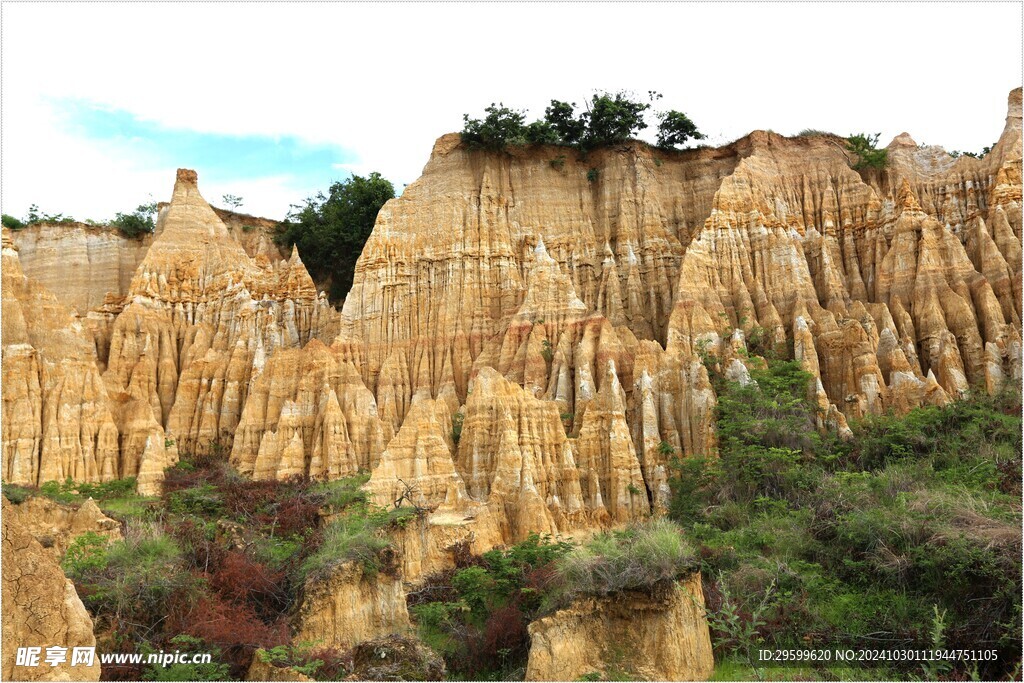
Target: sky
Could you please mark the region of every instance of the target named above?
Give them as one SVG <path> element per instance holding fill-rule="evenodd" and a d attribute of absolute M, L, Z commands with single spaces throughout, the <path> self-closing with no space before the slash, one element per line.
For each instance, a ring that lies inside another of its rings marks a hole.
<path fill-rule="evenodd" d="M 226 192 L 243 197 L 243 212 L 281 219 L 292 205 L 353 173 L 381 172 L 400 191 L 419 176 L 437 136 L 462 129 L 462 114 L 482 115 L 484 106 L 499 101 L 539 117 L 551 98 L 581 103 L 596 91 L 662 92 L 657 108 L 684 110 L 715 145 L 724 144 L 759 128 L 790 135 L 809 127 L 840 133 L 880 132 L 883 145 L 905 130 L 918 142 L 974 152 L 994 142 L 1002 129 L 1008 92 L 1021 84 L 1022 3 L 522 4 L 3 3 L 2 7 L 2 145 L 2 212 L 22 218 L 33 203 L 43 211 L 102 221 L 147 201 L 170 199 L 176 167 L 197 169 L 203 196 L 217 206 Z"/>

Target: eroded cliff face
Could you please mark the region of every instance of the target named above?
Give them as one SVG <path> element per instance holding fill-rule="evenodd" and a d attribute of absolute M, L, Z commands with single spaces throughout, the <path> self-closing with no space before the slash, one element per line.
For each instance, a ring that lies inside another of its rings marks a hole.
<path fill-rule="evenodd" d="M 21 518 L 4 498 L 2 516 L 3 587 L 2 616 L 2 676 L 4 680 L 99 681 L 100 664 L 97 656 L 92 665 L 78 664 L 71 666 L 71 657 L 74 647 L 96 647 L 92 620 L 78 596 L 71 581 L 66 578 L 55 557 L 44 549 L 28 530 L 21 525 Z M 40 651 L 39 666 L 23 666 L 16 663 L 17 650 L 21 647 L 38 647 Z M 67 661 L 55 666 L 45 662 L 46 648 L 54 646 L 67 647 Z"/>
<path fill-rule="evenodd" d="M 988 156 L 953 158 L 938 148 L 919 147 L 905 134 L 892 141 L 888 170 L 854 171 L 840 139 L 825 135 L 790 139 L 759 131 L 723 149 L 664 152 L 633 142 L 592 153 L 585 161 L 560 148 L 529 148 L 496 153 L 465 149 L 455 135 L 440 137 L 421 178 L 383 208 L 358 264 L 335 347 L 354 359 L 381 417 L 397 434 L 416 423 L 416 448 L 404 447 L 400 469 L 388 458 L 374 478 L 374 490 L 413 483 L 429 503 L 440 506 L 465 493 L 509 541 L 532 531 L 557 532 L 627 521 L 667 505 L 667 444 L 681 454 L 713 454 L 715 394 L 706 365 L 746 382 L 751 355 L 767 345 L 792 347 L 796 358 L 815 378 L 808 391 L 820 407 L 819 427 L 848 433 L 848 420 L 948 401 L 974 388 L 990 391 L 1021 378 L 1021 92 L 1013 91 L 1003 135 Z M 431 420 L 425 441 L 422 401 L 433 401 L 463 421 L 459 443 L 447 443 L 445 414 Z M 449 449 L 460 483 L 442 463 Z"/>
<path fill-rule="evenodd" d="M 633 520 L 666 507 L 670 454 L 713 454 L 715 393 L 707 366 L 745 382 L 751 354 L 767 345 L 792 346 L 794 355 L 815 378 L 808 390 L 820 407 L 820 427 L 847 433 L 850 418 L 948 401 L 975 386 L 990 391 L 1021 377 L 1021 96 L 1016 90 L 999 144 L 984 158 L 953 157 L 901 135 L 890 144 L 888 169 L 855 172 L 838 137 L 787 138 L 759 131 L 723 148 L 665 152 L 632 142 L 592 152 L 584 160 L 566 148 L 530 147 L 499 153 L 465 149 L 456 134 L 440 137 L 421 178 L 383 208 L 357 265 L 354 285 L 339 317 L 316 288 L 296 252 L 284 259 L 258 238 L 268 226 L 212 209 L 199 194 L 194 172 L 180 171 L 171 202 L 161 207 L 156 234 L 121 294 L 109 294 L 83 318 L 22 272 L 13 244 L 4 249 L 3 472 L 6 481 L 30 484 L 68 477 L 90 481 L 137 475 L 142 491 L 153 493 L 180 449 L 194 451 L 220 442 L 239 471 L 254 478 L 341 477 L 371 471 L 369 490 L 381 505 L 403 500 L 431 511 L 411 546 L 423 548 L 432 567 L 469 527 L 473 548 L 517 540 L 532 532 L 567 533 Z"/>
<path fill-rule="evenodd" d="M 630 680 L 660 680 L 664 681 L 707 680 L 713 670 L 714 662 L 708 626 L 704 614 L 704 602 L 700 576 L 696 575 L 672 587 L 667 596 L 658 598 L 641 593 L 627 593 L 609 598 L 587 598 L 529 625 L 531 644 L 526 673 L 527 681 L 559 681 L 580 680 L 581 675 L 596 674 L 607 680 L 617 680 L 614 675 L 628 675 Z"/>
<path fill-rule="evenodd" d="M 299 349 L 312 339 L 332 340 L 338 332 L 338 316 L 315 287 L 297 254 L 272 262 L 262 253 L 251 259 L 199 193 L 194 171 L 179 171 L 172 201 L 160 210 L 155 237 L 136 268 L 124 297 L 110 294 L 83 319 L 39 283 L 25 276 L 7 230 L 3 258 L 4 481 L 34 486 L 50 480 L 102 481 L 137 476 L 140 493 L 158 493 L 164 469 L 176 461 L 179 446 L 194 451 L 218 442 L 230 448 L 253 379 L 277 350 Z M 356 425 L 361 453 L 371 437 L 362 437 Z"/>
<path fill-rule="evenodd" d="M 84 317 L 92 310 L 101 308 L 108 296 L 116 300 L 127 295 L 135 271 L 163 227 L 159 222 L 153 233 L 129 239 L 114 227 L 81 223 L 35 224 L 11 232 L 11 240 L 18 253 L 24 273 L 51 291 L 60 293 L 61 300 Z M 251 258 L 262 255 L 271 261 L 287 258 L 288 254 L 272 240 L 279 222 L 269 219 L 241 214 L 213 207 L 214 211 L 227 227 L 229 235 L 240 244 Z M 158 209 L 163 212 L 170 205 L 161 202 Z"/>
<path fill-rule="evenodd" d="M 347 649 L 359 643 L 392 634 L 405 634 L 411 630 L 402 579 L 381 572 L 365 576 L 361 563 L 350 562 L 340 566 L 328 579 L 308 581 L 294 624 L 294 642 L 316 643 L 317 647 Z"/>

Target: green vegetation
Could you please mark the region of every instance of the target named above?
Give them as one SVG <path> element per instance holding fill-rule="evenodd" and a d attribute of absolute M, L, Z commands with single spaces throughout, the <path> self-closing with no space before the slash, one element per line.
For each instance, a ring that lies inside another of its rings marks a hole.
<path fill-rule="evenodd" d="M 243 198 L 239 196 L 231 194 L 224 194 L 221 199 L 226 205 L 230 206 L 232 211 L 237 212 L 244 202 Z"/>
<path fill-rule="evenodd" d="M 586 177 L 588 181 L 592 183 L 597 181 L 599 177 L 599 172 L 597 168 L 592 168 L 588 170 Z"/>
<path fill-rule="evenodd" d="M 585 544 L 565 554 L 557 564 L 560 577 L 558 596 L 564 602 L 580 595 L 594 595 L 601 596 L 632 590 L 652 591 L 670 587 L 676 579 L 695 570 L 697 566 L 696 556 L 683 537 L 679 526 L 667 519 L 661 518 L 637 524 L 625 530 L 600 533 Z"/>
<path fill-rule="evenodd" d="M 857 158 L 853 165 L 854 170 L 860 170 L 869 168 L 878 169 L 884 169 L 888 163 L 887 149 L 878 149 L 877 145 L 880 134 L 861 134 L 849 135 L 846 146 L 848 151 L 852 152 Z"/>
<path fill-rule="evenodd" d="M 13 503 L 19 504 L 29 497 L 35 495 L 43 496 L 64 504 L 80 505 L 92 497 L 104 513 L 119 520 L 145 517 L 152 512 L 156 498 L 139 496 L 135 493 L 136 481 L 134 477 L 99 483 L 75 483 L 69 478 L 65 482 L 49 481 L 37 488 L 3 484 L 3 495 Z"/>
<path fill-rule="evenodd" d="M 601 92 L 593 94 L 584 111 L 577 114 L 576 104 L 553 99 L 547 108 L 543 119 L 526 124 L 526 111 L 508 108 L 502 103 L 493 103 L 484 109 L 485 115 L 482 119 L 472 118 L 465 113 L 462 140 L 469 147 L 499 151 L 511 147 L 533 144 L 561 145 L 575 148 L 584 154 L 591 150 L 627 141 L 649 126 L 645 116 L 650 110 L 653 102 L 661 98 L 659 93 L 650 90 L 646 103 L 630 93 L 620 91 L 616 93 Z M 700 139 L 704 137 L 689 118 L 681 112 L 671 110 L 658 113 L 658 146 L 669 147 L 685 144 L 689 139 Z M 563 162 L 552 161 L 552 166 L 560 169 Z"/>
<path fill-rule="evenodd" d="M 343 515 L 332 522 L 323 530 L 321 543 L 315 551 L 309 554 L 298 570 L 298 577 L 302 581 L 312 578 L 324 579 L 335 569 L 344 563 L 352 561 L 360 562 L 364 574 L 371 575 L 380 571 L 393 572 L 397 570 L 396 557 L 390 543 L 383 532 L 389 526 L 403 526 L 418 513 L 415 508 L 404 506 L 388 510 L 372 510 L 368 503 L 349 505 Z"/>
<path fill-rule="evenodd" d="M 17 230 L 25 227 L 25 223 L 18 219 L 8 214 L 2 214 L 2 226 L 12 230 Z"/>
<path fill-rule="evenodd" d="M 556 562 L 572 548 L 570 544 L 534 534 L 521 543 L 504 550 L 493 550 L 480 556 L 469 555 L 467 545 L 458 550 L 456 569 L 433 575 L 408 596 L 410 611 L 423 641 L 444 657 L 450 674 L 455 677 L 482 680 L 509 680 L 509 676 L 522 676 L 529 647 L 527 624 L 552 606 L 552 586 L 557 577 Z"/>
<path fill-rule="evenodd" d="M 833 136 L 834 134 L 830 132 L 822 130 L 816 129 L 808 128 L 800 131 L 797 135 L 797 137 L 805 137 L 828 136 Z"/>
<path fill-rule="evenodd" d="M 396 556 L 385 535 L 388 527 L 407 523 L 419 511 L 413 507 L 382 509 L 371 505 L 361 487 L 369 479 L 366 474 L 329 482 L 315 482 L 298 477 L 285 481 L 252 481 L 241 476 L 228 463 L 224 446 L 214 443 L 203 453 L 183 454 L 181 462 L 166 471 L 163 495 L 158 499 L 145 499 L 146 513 L 121 515 L 126 521 L 124 541 L 111 542 L 97 533 L 82 534 L 71 543 L 62 565 L 94 619 L 101 647 L 122 652 L 147 652 L 188 648 L 216 653 L 213 664 L 182 667 L 148 667 L 144 665 L 111 665 L 104 667 L 104 677 L 155 680 L 241 679 L 258 648 L 272 651 L 288 642 L 290 620 L 307 578 L 325 577 L 344 561 L 359 562 L 364 572 L 394 571 Z M 134 487 L 134 479 L 93 485 L 51 482 L 35 490 L 5 487 L 5 494 L 46 495 L 65 503 L 78 504 L 91 495 L 101 502 L 123 500 Z M 344 653 L 323 649 L 315 654 L 324 664 L 317 674 L 336 680 L 344 670 Z M 324 523 L 322 515 L 330 515 L 331 523 Z"/>
<path fill-rule="evenodd" d="M 294 205 L 275 236 L 276 242 L 287 247 L 296 246 L 305 265 L 315 280 L 330 280 L 329 294 L 331 301 L 336 303 L 344 299 L 353 283 L 355 265 L 365 243 L 369 237 L 381 207 L 395 196 L 394 186 L 378 173 L 374 172 L 366 177 L 355 175 L 346 180 L 332 184 L 326 196 L 321 193 L 307 199 L 303 205 Z"/>
<path fill-rule="evenodd" d="M 541 354 L 545 361 L 549 363 L 553 360 L 553 348 L 551 343 L 547 338 L 542 341 L 542 347 Z"/>
<path fill-rule="evenodd" d="M 117 213 L 114 219 L 110 220 L 109 224 L 117 228 L 127 237 L 132 238 L 154 231 L 154 222 L 153 218 L 157 210 L 155 202 L 140 205 L 131 213 Z M 21 220 L 6 214 L 2 216 L 3 226 L 13 230 L 18 230 L 28 226 L 41 223 L 54 224 L 69 224 L 77 222 L 75 218 L 61 214 L 48 214 L 41 211 L 37 205 L 33 204 L 29 209 L 27 215 Z M 103 225 L 103 223 L 91 220 L 85 220 L 88 225 Z"/>
<path fill-rule="evenodd" d="M 700 140 L 706 137 L 699 132 L 695 124 L 683 113 L 676 111 L 668 111 L 662 117 L 659 124 L 657 141 L 658 147 L 674 147 L 685 144 L 690 139 Z"/>
<path fill-rule="evenodd" d="M 676 578 L 694 571 L 698 562 L 683 539 L 677 524 L 663 518 L 638 524 L 624 530 L 600 534 L 582 546 L 533 534 L 521 543 L 478 556 L 470 555 L 466 545 L 456 551 L 456 568 L 433 575 L 408 596 L 410 612 L 423 641 L 443 656 L 453 677 L 480 680 L 521 680 L 529 648 L 528 623 L 565 605 L 581 595 L 607 596 L 626 590 L 658 594 L 670 588 Z"/>
<path fill-rule="evenodd" d="M 883 415 L 852 422 L 853 438 L 846 442 L 815 431 L 816 406 L 806 398 L 808 375 L 793 361 L 769 359 L 765 368 L 750 371 L 754 383 L 743 386 L 712 374 L 718 393 L 719 457 L 676 459 L 670 515 L 684 527 L 687 539 L 699 548 L 720 677 L 759 678 L 766 672 L 757 668 L 750 654 L 756 647 L 932 647 L 937 631 L 948 648 L 997 649 L 998 662 L 952 663 L 949 671 L 924 670 L 918 663 L 881 665 L 876 669 L 803 671 L 803 678 L 857 677 L 996 678 L 1009 676 L 1020 663 L 1021 527 L 1021 408 L 1019 391 L 990 397 L 980 392 L 944 407 L 919 408 L 902 417 Z"/>
<path fill-rule="evenodd" d="M 452 415 L 452 420 L 451 435 L 453 440 L 456 445 L 459 443 L 461 436 L 464 423 L 464 414 L 461 412 L 457 412 Z"/>
<path fill-rule="evenodd" d="M 126 214 L 119 211 L 111 222 L 121 233 L 130 238 L 135 238 L 147 233 L 152 233 L 155 227 L 154 218 L 157 211 L 157 204 L 153 203 L 139 205 L 134 212 Z"/>

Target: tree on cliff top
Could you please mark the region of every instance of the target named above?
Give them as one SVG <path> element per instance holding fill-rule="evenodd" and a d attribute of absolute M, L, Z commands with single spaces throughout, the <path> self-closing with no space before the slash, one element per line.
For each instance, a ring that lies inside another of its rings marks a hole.
<path fill-rule="evenodd" d="M 505 107 L 502 103 L 492 104 L 485 109 L 485 118 L 477 119 L 464 115 L 463 141 L 467 146 L 499 151 L 511 146 L 531 144 L 554 144 L 574 147 L 584 152 L 598 148 L 627 141 L 649 126 L 645 116 L 654 102 L 663 96 L 654 91 L 648 91 L 648 101 L 644 102 L 631 93 L 621 91 L 614 93 L 595 93 L 585 105 L 585 110 L 577 114 L 576 104 L 552 99 L 543 119 L 525 125 L 526 112 Z M 659 121 L 658 145 L 668 147 L 682 144 L 691 139 L 700 139 L 704 137 L 684 113 L 673 110 L 658 114 Z"/>
<path fill-rule="evenodd" d="M 355 175 L 344 181 L 332 183 L 326 196 L 321 192 L 306 199 L 304 205 L 292 205 L 292 210 L 279 228 L 275 241 L 288 247 L 297 246 L 300 256 L 313 277 L 319 281 L 330 279 L 329 297 L 335 303 L 343 299 L 352 286 L 355 265 L 365 243 L 370 235 L 380 208 L 395 195 L 394 187 L 376 171 L 365 177 Z"/>

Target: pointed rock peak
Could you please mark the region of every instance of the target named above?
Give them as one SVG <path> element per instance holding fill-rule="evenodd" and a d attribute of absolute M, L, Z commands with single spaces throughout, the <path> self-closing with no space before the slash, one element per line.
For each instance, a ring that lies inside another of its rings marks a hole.
<path fill-rule="evenodd" d="M 161 217 L 162 228 L 147 255 L 161 252 L 163 248 L 172 247 L 191 251 L 203 248 L 205 243 L 217 243 L 218 250 L 245 255 L 244 250 L 230 235 L 225 225 L 201 195 L 197 183 L 197 172 L 187 169 L 178 169 L 171 202 Z"/>
<path fill-rule="evenodd" d="M 908 180 L 904 177 L 897 196 L 897 204 L 902 211 L 908 210 L 911 211 L 922 211 L 917 198 Z"/>
<path fill-rule="evenodd" d="M 182 185 L 186 185 L 194 188 L 198 188 L 198 175 L 195 170 L 187 169 L 178 169 L 176 177 L 176 188 Z"/>
<path fill-rule="evenodd" d="M 301 266 L 302 262 L 301 257 L 297 249 L 297 245 L 293 244 L 291 253 L 289 258 L 289 262 L 291 265 L 300 264 Z"/>
<path fill-rule="evenodd" d="M 1022 88 L 1019 87 L 1014 89 L 1009 93 L 1008 100 L 1008 111 L 1007 118 L 1011 118 L 1022 119 Z"/>
<path fill-rule="evenodd" d="M 554 262 L 554 259 L 549 254 L 544 243 L 543 236 L 539 237 L 537 245 L 535 247 L 535 256 L 538 261 L 543 262 Z"/>
<path fill-rule="evenodd" d="M 904 147 L 911 147 L 916 148 L 918 145 L 908 132 L 903 132 L 895 137 L 888 146 L 888 148 Z"/>

